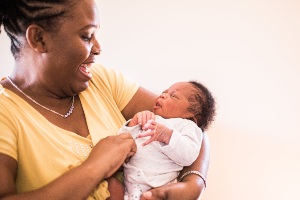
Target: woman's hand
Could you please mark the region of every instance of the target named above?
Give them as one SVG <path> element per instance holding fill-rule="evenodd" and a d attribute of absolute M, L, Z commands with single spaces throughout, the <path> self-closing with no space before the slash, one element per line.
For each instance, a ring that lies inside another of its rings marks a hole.
<path fill-rule="evenodd" d="M 118 170 L 120 166 L 124 163 L 125 159 L 131 156 L 136 153 L 137 148 L 135 142 L 132 137 L 129 133 L 125 133 L 115 136 L 109 136 L 105 138 L 100 140 L 93 148 L 88 158 L 84 163 L 86 164 L 90 164 L 94 166 L 95 170 L 101 171 L 105 174 L 103 178 L 107 178 L 111 176 L 114 172 Z"/>
<path fill-rule="evenodd" d="M 140 199 L 141 200 L 167 200 L 167 193 L 164 188 L 165 187 L 162 187 L 158 188 L 152 189 L 146 192 L 144 192 Z"/>
<path fill-rule="evenodd" d="M 204 190 L 204 186 L 196 175 L 192 175 L 187 179 L 183 182 L 174 183 L 165 185 L 161 187 L 155 188 L 143 193 L 140 199 L 141 200 L 196 200 L 200 197 L 203 190 Z"/>

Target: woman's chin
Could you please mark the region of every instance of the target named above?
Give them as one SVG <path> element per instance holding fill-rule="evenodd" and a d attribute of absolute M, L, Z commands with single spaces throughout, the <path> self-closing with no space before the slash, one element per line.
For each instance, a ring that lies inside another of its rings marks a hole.
<path fill-rule="evenodd" d="M 86 90 L 89 86 L 89 81 L 84 81 L 86 82 L 81 82 L 80 84 L 76 84 L 74 88 L 73 86 L 73 92 L 74 94 L 78 94 Z"/>

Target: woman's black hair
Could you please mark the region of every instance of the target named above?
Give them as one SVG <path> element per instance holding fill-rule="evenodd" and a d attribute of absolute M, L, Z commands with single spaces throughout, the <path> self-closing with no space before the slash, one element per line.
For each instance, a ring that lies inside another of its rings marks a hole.
<path fill-rule="evenodd" d="M 203 131 L 207 130 L 209 126 L 214 120 L 215 114 L 216 116 L 216 105 L 215 100 L 212 94 L 208 89 L 208 88 L 201 83 L 196 81 L 189 81 L 199 92 L 195 93 L 189 100 L 190 104 L 189 111 L 193 113 L 194 117 L 189 120 L 191 120 L 195 122 L 202 130 Z"/>
<path fill-rule="evenodd" d="M 67 10 L 70 6 L 75 4 L 79 0 L 0 0 L 0 32 L 2 25 L 11 41 L 11 50 L 13 55 L 16 59 L 22 47 L 21 37 L 24 37 L 27 29 L 29 25 L 34 24 L 38 25 L 47 30 L 56 30 L 60 27 L 59 20 L 63 18 L 67 12 Z"/>

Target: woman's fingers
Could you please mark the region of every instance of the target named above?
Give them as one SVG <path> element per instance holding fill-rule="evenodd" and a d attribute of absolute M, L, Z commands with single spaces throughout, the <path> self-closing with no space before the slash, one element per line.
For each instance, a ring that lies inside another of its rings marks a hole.
<path fill-rule="evenodd" d="M 125 154 L 127 153 L 126 159 L 127 158 L 133 155 L 137 151 L 137 147 L 134 140 L 131 135 L 132 134 L 126 133 L 122 133 L 124 134 L 121 134 L 117 136 L 112 136 L 115 137 L 120 137 L 122 139 L 119 144 L 120 146 L 120 148 L 124 148 L 125 150 Z M 125 147 L 122 147 L 123 146 Z"/>
<path fill-rule="evenodd" d="M 135 142 L 131 136 L 130 134 L 126 133 L 115 136 L 109 136 L 105 138 L 100 140 L 93 148 L 89 156 L 86 161 L 87 162 L 92 163 L 100 169 L 102 169 L 105 173 L 107 178 L 108 177 L 110 176 L 124 163 L 125 159 L 131 156 L 136 152 L 137 148 Z"/>
<path fill-rule="evenodd" d="M 167 192 L 164 187 L 160 187 L 158 188 L 152 189 L 148 191 L 143 193 L 140 199 L 141 200 L 167 200 Z"/>

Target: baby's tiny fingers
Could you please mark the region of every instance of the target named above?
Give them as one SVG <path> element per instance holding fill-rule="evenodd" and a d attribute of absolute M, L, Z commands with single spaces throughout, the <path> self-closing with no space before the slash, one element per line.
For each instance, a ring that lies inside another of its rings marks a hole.
<path fill-rule="evenodd" d="M 153 135 L 151 138 L 142 144 L 142 146 L 148 145 L 150 143 L 154 141 L 155 141 L 155 137 Z"/>
<path fill-rule="evenodd" d="M 153 131 L 149 130 L 145 131 L 141 132 L 143 133 L 138 134 L 138 138 L 147 137 L 148 136 L 152 136 L 153 135 Z"/>
<path fill-rule="evenodd" d="M 144 130 L 150 130 L 148 129 L 152 130 L 155 130 L 156 128 L 156 126 L 152 124 L 148 123 L 147 122 L 144 126 Z"/>

